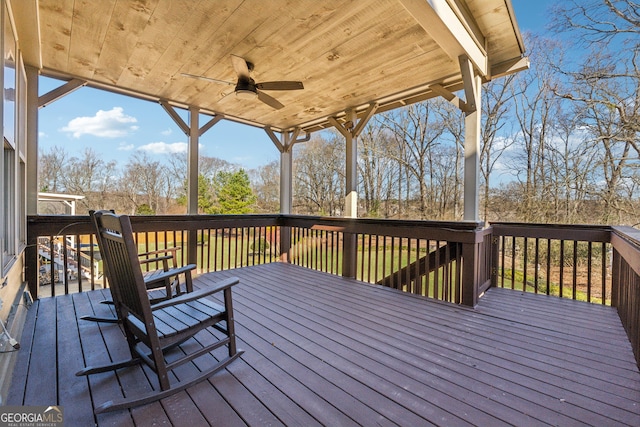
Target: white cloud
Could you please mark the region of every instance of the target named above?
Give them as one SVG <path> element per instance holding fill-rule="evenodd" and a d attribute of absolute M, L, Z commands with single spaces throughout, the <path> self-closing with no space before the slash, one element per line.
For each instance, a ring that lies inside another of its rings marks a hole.
<path fill-rule="evenodd" d="M 48 136 L 45 132 L 41 131 L 38 132 L 38 137 L 41 138 L 47 138 Z"/>
<path fill-rule="evenodd" d="M 167 136 L 172 134 L 172 129 L 169 128 L 161 132 L 162 135 Z"/>
<path fill-rule="evenodd" d="M 146 151 L 153 154 L 178 154 L 187 153 L 188 149 L 188 144 L 184 142 L 169 143 L 161 142 L 154 142 L 139 147 L 138 150 Z"/>
<path fill-rule="evenodd" d="M 137 118 L 123 114 L 123 107 L 115 107 L 108 111 L 100 110 L 92 117 L 78 117 L 71 120 L 61 131 L 72 133 L 74 138 L 78 138 L 84 134 L 107 138 L 113 138 L 122 137 L 138 129 L 138 127 L 132 123 L 137 123 Z"/>
<path fill-rule="evenodd" d="M 118 147 L 117 149 L 120 151 L 130 151 L 134 149 L 134 145 L 132 144 L 128 144 L 124 142 L 121 142 Z"/>

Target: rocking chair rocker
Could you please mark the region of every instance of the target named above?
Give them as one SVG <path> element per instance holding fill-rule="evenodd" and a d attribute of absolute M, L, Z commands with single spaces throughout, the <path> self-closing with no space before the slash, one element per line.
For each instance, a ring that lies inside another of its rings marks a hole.
<path fill-rule="evenodd" d="M 96 367 L 88 367 L 78 372 L 78 376 L 105 372 L 146 363 L 157 375 L 159 389 L 149 393 L 106 402 L 93 410 L 96 414 L 108 411 L 132 407 L 156 401 L 189 387 L 209 377 L 229 364 L 244 353 L 236 348 L 233 314 L 231 287 L 240 281 L 236 278 L 229 278 L 213 286 L 187 293 L 153 304 L 148 297 L 147 288 L 140 266 L 129 217 L 125 215 L 116 215 L 108 210 L 90 213 L 96 230 L 97 238 L 106 268 L 105 273 L 110 283 L 113 300 L 121 325 L 124 330 L 131 355 L 131 359 Z M 228 354 L 213 366 L 193 377 L 170 383 L 168 371 L 224 346 L 228 346 Z M 183 355 L 171 363 L 166 362 L 164 354 L 208 327 L 212 327 L 225 335 L 222 339 L 191 353 Z M 223 291 L 224 307 L 205 297 Z"/>

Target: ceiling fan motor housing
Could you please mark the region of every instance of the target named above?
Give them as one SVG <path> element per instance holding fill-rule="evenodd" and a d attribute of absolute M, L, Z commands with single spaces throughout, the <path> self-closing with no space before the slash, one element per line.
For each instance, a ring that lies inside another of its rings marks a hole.
<path fill-rule="evenodd" d="M 251 78 L 247 79 L 240 78 L 237 83 L 235 89 L 236 96 L 240 98 L 246 99 L 250 99 L 258 97 L 255 81 Z"/>

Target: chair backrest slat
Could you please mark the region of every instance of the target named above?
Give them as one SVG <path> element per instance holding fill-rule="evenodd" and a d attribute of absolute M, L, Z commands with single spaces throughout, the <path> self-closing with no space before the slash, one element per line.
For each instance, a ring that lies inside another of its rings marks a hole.
<path fill-rule="evenodd" d="M 121 313 L 131 313 L 144 322 L 152 314 L 142 272 L 138 260 L 138 252 L 133 237 L 132 229 L 129 217 L 125 215 L 116 215 L 108 211 L 99 211 L 91 214 L 98 233 L 97 237 L 104 265 L 105 274 L 110 284 L 114 303 L 119 306 Z"/>

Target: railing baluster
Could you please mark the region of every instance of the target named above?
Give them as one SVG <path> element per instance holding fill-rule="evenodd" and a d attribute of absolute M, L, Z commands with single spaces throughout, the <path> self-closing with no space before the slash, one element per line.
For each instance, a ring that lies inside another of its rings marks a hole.
<path fill-rule="evenodd" d="M 511 270 L 511 290 L 515 289 L 515 280 L 516 258 L 516 238 L 514 235 L 512 238 L 512 249 Z"/>
<path fill-rule="evenodd" d="M 563 292 L 564 284 L 564 240 L 560 240 L 560 249 L 559 270 L 559 295 L 560 297 L 564 297 L 564 290 Z"/>
<path fill-rule="evenodd" d="M 551 285 L 551 240 L 549 237 L 547 240 L 547 254 L 546 275 L 546 295 L 550 295 Z"/>
<path fill-rule="evenodd" d="M 573 242 L 573 260 L 572 283 L 572 299 L 577 299 L 577 271 L 578 265 L 577 267 L 578 258 L 577 260 L 578 247 L 578 243 L 575 239 Z"/>
<path fill-rule="evenodd" d="M 422 279 L 420 267 L 421 260 L 420 253 L 421 239 L 416 239 L 416 251 L 415 272 L 414 289 L 414 293 L 421 295 L 423 294 L 422 289 Z"/>
<path fill-rule="evenodd" d="M 605 305 L 607 301 L 606 289 L 607 275 L 607 243 L 602 241 L 601 268 L 601 284 L 602 304 Z"/>
<path fill-rule="evenodd" d="M 394 288 L 395 280 L 394 274 L 395 270 L 394 269 L 395 247 L 395 237 L 391 238 L 390 259 L 390 287 Z"/>
<path fill-rule="evenodd" d="M 538 279 L 539 273 L 538 269 L 539 263 L 539 238 L 535 238 L 535 249 L 534 270 L 534 275 L 535 273 L 534 282 L 534 291 L 537 295 L 538 291 L 538 288 L 539 284 Z"/>
<path fill-rule="evenodd" d="M 593 254 L 592 249 L 592 242 L 588 242 L 588 246 L 587 267 L 587 301 L 591 303 L 592 293 L 592 258 Z"/>
<path fill-rule="evenodd" d="M 505 238 L 507 238 L 503 235 L 504 236 L 500 236 L 500 243 L 499 241 L 500 247 L 500 259 L 501 257 L 500 264 L 500 284 L 504 289 L 505 283 L 505 254 L 506 250 L 505 245 Z"/>
<path fill-rule="evenodd" d="M 405 276 L 406 284 L 406 292 L 413 292 L 411 286 L 411 272 L 409 267 L 411 264 L 411 238 L 407 238 L 407 245 L 406 252 L 407 256 L 406 267 L 406 272 Z"/>
<path fill-rule="evenodd" d="M 528 279 L 527 275 L 528 257 L 528 241 L 527 237 L 524 237 L 523 242 L 523 291 L 527 291 Z"/>

